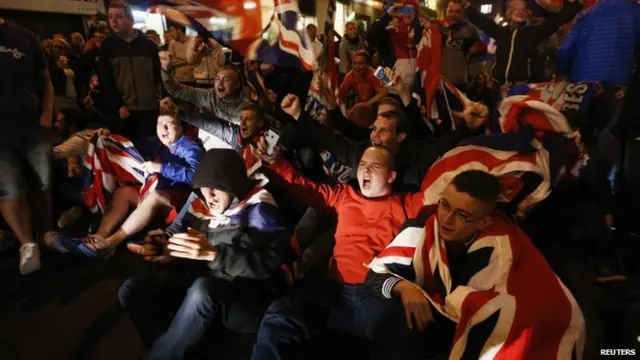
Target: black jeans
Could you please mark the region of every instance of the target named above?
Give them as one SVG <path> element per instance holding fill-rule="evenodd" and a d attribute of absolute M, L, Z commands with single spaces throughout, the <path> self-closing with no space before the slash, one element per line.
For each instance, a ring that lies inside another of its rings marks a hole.
<path fill-rule="evenodd" d="M 258 287 L 241 286 L 207 275 L 199 277 L 194 282 L 190 276 L 171 275 L 127 279 L 118 292 L 120 302 L 136 327 L 142 341 L 148 349 L 148 359 L 183 359 L 188 357 L 214 322 L 219 321 L 232 330 L 244 333 L 255 333 L 266 308 L 272 298 Z"/>
<path fill-rule="evenodd" d="M 298 359 L 302 343 L 313 336 L 325 331 L 337 331 L 373 340 L 376 335 L 376 331 L 392 309 L 394 302 L 375 295 L 371 289 L 363 285 L 354 285 L 344 284 L 331 279 L 321 279 L 323 280 L 302 282 L 290 295 L 273 302 L 267 311 L 261 325 L 252 358 L 254 360 L 271 360 Z"/>

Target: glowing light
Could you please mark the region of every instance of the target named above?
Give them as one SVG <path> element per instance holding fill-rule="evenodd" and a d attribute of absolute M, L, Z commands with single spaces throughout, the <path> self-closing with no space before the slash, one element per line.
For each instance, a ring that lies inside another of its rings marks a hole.
<path fill-rule="evenodd" d="M 218 17 L 213 17 L 209 19 L 209 22 L 213 25 L 224 25 L 227 23 L 227 19 L 226 18 Z"/>
<path fill-rule="evenodd" d="M 248 2 L 244 2 L 243 7 L 244 9 L 249 10 L 254 9 L 258 6 L 257 5 L 254 1 L 246 1 Z"/>

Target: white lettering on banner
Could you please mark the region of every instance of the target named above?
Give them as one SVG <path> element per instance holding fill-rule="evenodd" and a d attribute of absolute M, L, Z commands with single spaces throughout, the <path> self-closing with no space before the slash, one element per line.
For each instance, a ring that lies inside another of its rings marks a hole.
<path fill-rule="evenodd" d="M 0 0 L 0 9 L 10 9 L 31 11 L 48 12 L 63 13 L 85 15 L 92 15 L 98 13 L 98 12 L 105 13 L 104 1 L 100 0 Z"/>
<path fill-rule="evenodd" d="M 7 48 L 4 46 L 0 46 L 0 53 L 8 53 L 12 54 L 13 58 L 18 59 L 18 60 L 25 56 L 25 54 L 21 52 L 16 48 L 12 49 L 11 48 Z"/>
<path fill-rule="evenodd" d="M 601 349 L 599 353 L 603 356 L 635 356 L 636 354 L 636 350 L 634 349 Z"/>
<path fill-rule="evenodd" d="M 579 111 L 583 100 L 583 96 L 588 89 L 588 85 L 583 83 L 579 83 L 575 84 L 571 84 L 567 85 L 565 93 L 564 98 L 565 103 L 560 111 L 562 112 L 570 110 L 574 110 Z"/>

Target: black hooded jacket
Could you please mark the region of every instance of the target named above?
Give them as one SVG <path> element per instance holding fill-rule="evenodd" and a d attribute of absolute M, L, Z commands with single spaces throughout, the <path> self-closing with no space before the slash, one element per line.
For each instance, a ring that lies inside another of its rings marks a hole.
<path fill-rule="evenodd" d="M 186 231 L 189 227 L 206 234 L 210 243 L 216 247 L 217 253 L 215 259 L 208 264 L 213 276 L 229 281 L 258 282 L 266 286 L 277 284 L 281 281 L 281 264 L 288 248 L 290 233 L 284 225 L 279 209 L 270 193 L 247 177 L 245 168 L 239 155 L 231 149 L 212 149 L 206 153 L 195 172 L 193 180 L 194 192 L 171 225 L 165 231 L 167 237 Z M 204 187 L 219 189 L 233 195 L 234 199 L 229 207 L 223 214 L 214 216 L 210 214 L 199 190 Z"/>

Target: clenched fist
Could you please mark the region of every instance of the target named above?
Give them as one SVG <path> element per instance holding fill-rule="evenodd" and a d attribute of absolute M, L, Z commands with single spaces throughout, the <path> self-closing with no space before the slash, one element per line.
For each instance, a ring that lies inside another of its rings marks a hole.
<path fill-rule="evenodd" d="M 166 71 L 170 71 L 171 59 L 171 55 L 172 54 L 167 51 L 161 51 L 160 53 L 159 51 L 159 56 L 162 69 Z"/>
<path fill-rule="evenodd" d="M 287 114 L 293 117 L 296 121 L 300 118 L 301 110 L 300 100 L 297 96 L 292 94 L 288 94 L 283 98 L 281 105 L 282 110 Z"/>

